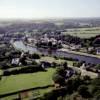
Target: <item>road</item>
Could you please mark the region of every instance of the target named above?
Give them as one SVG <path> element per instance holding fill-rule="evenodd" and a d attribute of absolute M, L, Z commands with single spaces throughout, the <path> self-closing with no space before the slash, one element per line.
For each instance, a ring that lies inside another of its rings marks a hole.
<path fill-rule="evenodd" d="M 98 77 L 98 74 L 90 71 L 86 71 L 85 69 L 72 66 L 68 66 L 76 70 L 82 71 L 81 72 L 81 76 L 87 76 L 85 75 L 92 77 L 90 78 L 94 78 Z"/>

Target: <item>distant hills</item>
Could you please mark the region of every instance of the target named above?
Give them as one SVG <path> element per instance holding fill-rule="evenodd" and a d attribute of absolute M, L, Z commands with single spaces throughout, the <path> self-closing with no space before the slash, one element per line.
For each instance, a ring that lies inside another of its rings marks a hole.
<path fill-rule="evenodd" d="M 81 28 L 94 27 L 99 27 L 100 25 L 100 18 L 78 18 L 64 19 L 66 18 L 62 19 L 57 19 L 53 18 L 55 19 L 41 19 L 33 20 L 35 19 L 31 20 L 33 19 L 27 20 L 29 19 L 25 20 L 27 19 L 1 19 L 0 22 L 0 34 L 7 33 L 7 34 L 10 33 L 18 32 L 33 31 L 34 29 L 41 30 L 64 30 L 68 28 L 79 28 L 83 27 Z"/>

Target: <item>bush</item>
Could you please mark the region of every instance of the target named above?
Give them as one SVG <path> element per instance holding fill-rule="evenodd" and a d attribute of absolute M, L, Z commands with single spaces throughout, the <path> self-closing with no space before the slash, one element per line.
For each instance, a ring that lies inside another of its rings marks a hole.
<path fill-rule="evenodd" d="M 75 91 L 77 91 L 78 87 L 83 84 L 83 82 L 79 76 L 74 76 L 76 77 L 73 77 L 67 80 L 66 84 L 68 92 L 68 94 L 71 94 Z"/>
<path fill-rule="evenodd" d="M 91 83 L 91 79 L 89 75 L 88 77 L 87 75 L 83 77 L 83 80 L 84 84 L 88 85 L 89 84 Z"/>
<path fill-rule="evenodd" d="M 58 74 L 54 74 L 52 80 L 53 78 L 54 83 L 57 83 L 61 85 L 59 86 L 63 86 L 65 84 L 65 80 L 64 77 L 63 77 Z"/>
<path fill-rule="evenodd" d="M 68 100 L 83 100 L 81 96 L 82 95 L 80 95 L 77 93 L 73 93 L 69 98 Z M 66 98 L 66 100 L 67 100 L 67 99 Z"/>
<path fill-rule="evenodd" d="M 38 63 L 36 61 L 32 61 L 32 65 L 38 65 Z"/>
<path fill-rule="evenodd" d="M 2 63 L 1 66 L 2 66 L 1 69 L 7 69 L 11 67 L 10 64 L 4 63 Z"/>
<path fill-rule="evenodd" d="M 61 99 L 65 96 L 66 92 L 66 88 L 58 88 L 60 89 L 55 89 L 48 93 L 44 94 L 44 96 L 39 100 L 63 100 Z"/>
<path fill-rule="evenodd" d="M 87 75 L 83 77 L 83 79 L 84 81 L 89 80 L 91 80 L 90 76 L 87 76 Z"/>
<path fill-rule="evenodd" d="M 24 67 L 20 69 L 16 69 L 9 71 L 5 70 L 7 71 L 4 71 L 4 76 L 8 76 L 13 74 L 13 75 L 25 73 L 31 73 L 41 71 L 47 71 L 40 66 L 30 66 L 28 67 Z"/>
<path fill-rule="evenodd" d="M 6 76 L 8 76 L 12 74 L 8 71 L 4 71 L 3 75 Z"/>
<path fill-rule="evenodd" d="M 75 62 L 74 61 L 73 66 L 78 67 L 82 66 L 81 65 L 81 63 L 79 62 Z"/>
<path fill-rule="evenodd" d="M 72 61 L 77 61 L 79 60 L 71 57 L 61 57 L 61 59 Z"/>
<path fill-rule="evenodd" d="M 56 62 L 52 62 L 52 67 L 55 68 L 57 67 L 57 63 Z"/>
<path fill-rule="evenodd" d="M 92 80 L 92 85 L 97 86 L 99 86 L 100 84 L 100 78 L 97 78 Z"/>
<path fill-rule="evenodd" d="M 68 68 L 68 64 L 69 63 L 65 62 L 63 64 L 64 69 L 67 69 Z"/>
<path fill-rule="evenodd" d="M 94 98 L 94 100 L 100 100 L 100 94 L 96 95 Z M 100 91 L 98 92 L 100 93 Z"/>
<path fill-rule="evenodd" d="M 65 77 L 66 76 L 66 72 L 65 72 L 64 68 L 60 67 L 56 69 L 56 74 L 61 75 L 59 76 Z"/>
<path fill-rule="evenodd" d="M 57 92 L 58 91 L 51 91 L 51 92 L 44 94 L 44 96 L 39 100 L 57 100 L 58 95 Z"/>
<path fill-rule="evenodd" d="M 35 59 L 40 59 L 40 55 L 35 53 L 33 55 L 32 53 L 32 58 Z"/>
<path fill-rule="evenodd" d="M 90 98 L 91 96 L 90 92 L 88 91 L 88 87 L 84 85 L 81 85 L 78 89 L 78 93 L 84 98 Z"/>
<path fill-rule="evenodd" d="M 93 86 L 92 90 L 92 94 L 94 94 L 94 96 L 100 95 L 100 86 Z"/>
<path fill-rule="evenodd" d="M 100 64 L 97 64 L 95 67 L 95 68 L 100 70 Z"/>
<path fill-rule="evenodd" d="M 42 54 L 40 55 L 43 57 L 46 55 Z"/>
<path fill-rule="evenodd" d="M 57 60 L 60 59 L 56 56 L 53 57 Z"/>

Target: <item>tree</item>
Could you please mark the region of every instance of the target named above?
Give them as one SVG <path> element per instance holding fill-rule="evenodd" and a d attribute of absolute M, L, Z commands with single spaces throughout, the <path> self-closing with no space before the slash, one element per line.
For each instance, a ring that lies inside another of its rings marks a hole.
<path fill-rule="evenodd" d="M 59 84 L 61 86 L 65 85 L 65 80 L 63 76 L 62 78 L 62 76 L 58 74 L 54 74 L 52 78 L 55 84 Z"/>
<path fill-rule="evenodd" d="M 68 100 L 83 100 L 82 96 L 77 93 L 76 91 L 75 93 L 74 93 L 70 96 Z M 67 98 L 65 99 L 67 100 Z"/>
<path fill-rule="evenodd" d="M 35 59 L 40 59 L 40 55 L 35 53 L 33 55 L 32 53 L 32 58 Z"/>
<path fill-rule="evenodd" d="M 99 86 L 100 84 L 100 78 L 95 78 L 94 80 L 93 78 L 92 85 L 97 86 Z"/>
<path fill-rule="evenodd" d="M 85 44 L 87 52 L 88 52 L 88 49 L 90 45 L 90 41 L 88 39 Z"/>
<path fill-rule="evenodd" d="M 67 69 L 68 67 L 68 63 L 66 62 L 65 61 L 63 65 L 64 69 Z"/>
<path fill-rule="evenodd" d="M 49 92 L 44 94 L 42 98 L 40 99 L 43 100 L 58 100 L 57 97 L 59 97 L 58 90 L 53 90 Z"/>
<path fill-rule="evenodd" d="M 20 58 L 20 61 L 22 65 L 27 65 L 26 58 L 26 56 L 22 56 L 24 57 Z"/>
<path fill-rule="evenodd" d="M 52 43 L 51 40 L 48 44 L 49 47 L 52 48 Z"/>
<path fill-rule="evenodd" d="M 78 88 L 83 82 L 79 76 L 75 76 L 67 80 L 66 84 L 68 91 L 69 94 L 73 93 L 74 90 L 75 92 Z"/>
<path fill-rule="evenodd" d="M 91 95 L 89 91 L 88 92 L 88 87 L 84 85 L 81 85 L 78 89 L 78 93 L 84 98 L 91 98 Z"/>
<path fill-rule="evenodd" d="M 65 77 L 66 76 L 66 72 L 65 72 L 64 68 L 60 67 L 56 69 L 56 74 L 61 75 L 59 76 Z"/>
<path fill-rule="evenodd" d="M 100 70 L 100 64 L 97 64 L 96 66 L 97 67 L 95 68 Z"/>
<path fill-rule="evenodd" d="M 94 96 L 95 97 L 99 95 L 100 95 L 100 86 L 93 86 L 92 91 L 92 93 Z"/>

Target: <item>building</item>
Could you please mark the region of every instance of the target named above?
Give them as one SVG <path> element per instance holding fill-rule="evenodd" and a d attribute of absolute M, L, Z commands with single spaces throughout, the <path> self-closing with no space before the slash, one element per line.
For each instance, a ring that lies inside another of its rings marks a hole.
<path fill-rule="evenodd" d="M 100 47 L 97 47 L 96 50 L 96 54 L 99 55 L 100 55 Z"/>

